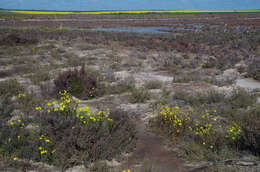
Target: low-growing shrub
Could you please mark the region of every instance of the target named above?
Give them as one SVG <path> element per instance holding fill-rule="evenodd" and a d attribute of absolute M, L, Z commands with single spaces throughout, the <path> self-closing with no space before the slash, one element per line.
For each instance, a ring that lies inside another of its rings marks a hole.
<path fill-rule="evenodd" d="M 201 105 L 217 103 L 224 101 L 226 96 L 225 93 L 221 92 L 217 92 L 217 91 L 212 90 L 205 93 L 196 93 L 193 95 L 192 95 L 188 93 L 183 91 L 179 91 L 175 93 L 174 98 L 176 99 L 183 100 L 187 103 L 193 106 L 201 106 Z"/>
<path fill-rule="evenodd" d="M 187 110 L 178 108 L 178 106 L 172 107 L 164 106 L 166 107 L 159 106 L 158 110 L 156 111 L 157 115 L 156 117 L 150 120 L 151 125 L 158 129 L 163 133 L 170 137 L 171 139 L 175 139 L 184 138 L 192 140 L 202 145 L 208 149 L 214 151 L 219 151 L 225 145 L 222 143 L 226 143 L 228 145 L 233 145 L 237 140 L 240 136 L 241 131 L 240 126 L 233 121 L 225 124 L 221 124 L 217 119 L 216 115 L 216 111 L 211 112 L 206 109 L 205 111 L 197 112 L 192 109 Z"/>
<path fill-rule="evenodd" d="M 24 88 L 16 81 L 18 80 L 13 79 L 11 80 L 9 80 L 0 82 L 0 96 L 5 95 L 9 95 L 11 96 L 19 94 L 19 93 L 24 91 Z"/>
<path fill-rule="evenodd" d="M 102 94 L 101 91 L 101 86 L 100 86 L 98 77 L 95 73 L 91 73 L 85 70 L 85 68 L 84 64 L 83 64 L 80 70 L 75 69 L 73 70 L 66 71 L 60 74 L 56 80 L 54 82 L 56 87 L 56 91 L 57 93 L 60 91 L 66 90 L 71 94 L 76 97 L 82 99 L 89 99 L 93 98 Z"/>
<path fill-rule="evenodd" d="M 239 145 L 241 149 L 244 149 L 249 150 L 255 154 L 256 155 L 260 156 L 260 104 L 256 104 L 248 110 L 246 111 L 240 111 L 236 117 L 237 118 L 237 122 L 240 124 L 242 133 L 242 136 L 239 141 Z"/>
<path fill-rule="evenodd" d="M 110 84 L 105 86 L 105 94 L 120 94 L 125 92 L 129 92 L 135 88 L 135 81 L 134 81 L 125 80 L 121 81 L 118 83 L 111 85 Z"/>
<path fill-rule="evenodd" d="M 46 81 L 50 80 L 50 76 L 48 71 L 38 70 L 40 71 L 38 71 L 34 74 L 30 75 L 29 77 L 33 84 L 38 85 L 40 82 L 45 81 Z"/>
<path fill-rule="evenodd" d="M 162 82 L 161 81 L 153 80 L 154 81 L 149 81 L 145 83 L 144 87 L 147 89 L 160 89 L 162 86 Z"/>
<path fill-rule="evenodd" d="M 188 104 L 194 106 L 201 106 L 213 104 L 224 103 L 234 109 L 239 108 L 246 108 L 251 105 L 253 105 L 256 101 L 256 96 L 252 93 L 248 92 L 243 89 L 235 89 L 228 95 L 226 95 L 226 93 L 212 90 L 205 93 L 201 93 L 199 92 L 192 95 L 192 94 L 183 91 L 179 91 L 175 93 L 174 98 L 176 99 L 183 100 Z"/>
<path fill-rule="evenodd" d="M 132 90 L 131 89 L 131 93 L 129 98 L 129 102 L 132 103 L 144 103 L 145 101 L 150 99 L 150 95 L 148 91 L 144 88 L 136 88 Z"/>
<path fill-rule="evenodd" d="M 90 162 L 94 162 L 98 160 L 112 159 L 125 152 L 131 152 L 135 145 L 136 135 L 135 126 L 124 112 L 118 111 L 110 111 L 109 109 L 96 111 L 91 111 L 88 106 L 80 106 L 78 101 L 72 100 L 69 94 L 66 92 L 60 92 L 60 99 L 56 100 L 48 101 L 40 106 L 35 106 L 36 114 L 32 120 L 33 121 L 24 121 L 19 119 L 8 123 L 9 124 L 3 123 L 0 134 L 0 146 L 1 154 L 4 155 L 14 161 L 18 159 L 27 159 L 35 161 L 39 161 L 59 166 L 63 170 L 73 165 L 82 164 L 88 166 Z M 34 125 L 34 130 L 26 127 L 29 123 Z"/>
<path fill-rule="evenodd" d="M 0 125 L 0 130 L 4 124 L 9 120 L 10 120 L 11 116 L 11 114 L 14 110 L 14 106 L 11 104 L 10 99 L 8 96 L 4 96 L 0 97 L 0 122 L 1 120 Z"/>
<path fill-rule="evenodd" d="M 253 105 L 256 101 L 256 96 L 254 94 L 243 89 L 235 89 L 235 91 L 234 89 L 229 97 L 228 96 L 225 102 L 230 104 L 234 109 L 237 108 L 246 108 L 251 105 Z"/>
<path fill-rule="evenodd" d="M 250 77 L 252 77 L 257 80 L 260 80 L 260 59 L 258 57 L 254 57 L 250 62 L 249 60 L 249 64 L 247 68 L 247 71 Z"/>

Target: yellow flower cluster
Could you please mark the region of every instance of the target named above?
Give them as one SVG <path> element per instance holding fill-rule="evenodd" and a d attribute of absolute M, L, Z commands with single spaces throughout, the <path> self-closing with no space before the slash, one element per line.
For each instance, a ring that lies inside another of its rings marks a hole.
<path fill-rule="evenodd" d="M 25 124 L 20 120 L 16 120 L 15 122 L 12 121 L 11 123 L 10 121 L 8 125 L 11 127 L 17 128 L 21 129 L 24 128 Z M 16 142 L 14 141 L 20 141 L 21 139 L 21 137 L 18 132 L 16 135 L 16 137 L 10 138 L 10 136 L 7 140 L 7 142 L 8 144 L 12 142 L 12 141 Z M 18 139 L 15 139 L 16 138 Z"/>
<path fill-rule="evenodd" d="M 217 139 L 219 134 L 222 134 L 218 131 L 218 127 L 222 129 L 222 125 L 218 125 L 218 121 L 215 115 L 216 109 L 211 112 L 207 109 L 202 113 L 198 113 L 192 109 L 188 111 L 180 110 L 179 106 L 171 107 L 162 107 L 159 103 L 158 114 L 158 122 L 160 122 L 160 127 L 164 129 L 165 132 L 168 132 L 168 134 L 174 134 L 174 136 L 178 136 L 181 134 L 187 134 L 203 145 L 212 150 L 219 144 Z M 232 125 L 226 128 L 226 138 L 230 138 L 233 142 L 240 134 L 240 127 L 236 123 L 232 122 Z"/>
<path fill-rule="evenodd" d="M 215 129 L 213 125 L 217 120 L 217 119 L 218 118 L 214 117 L 214 113 L 216 113 L 216 110 L 215 110 L 212 112 L 210 112 L 207 108 L 204 113 L 199 117 L 202 119 L 195 121 L 195 125 L 192 127 L 190 127 L 190 131 L 191 131 L 195 134 L 196 138 L 200 140 L 201 144 L 206 146 L 211 149 L 213 149 L 215 144 L 215 138 L 214 140 L 215 134 Z"/>
<path fill-rule="evenodd" d="M 15 120 L 17 121 L 13 121 L 9 122 L 9 126 L 12 127 L 24 128 L 25 124 L 20 120 Z"/>
<path fill-rule="evenodd" d="M 43 135 L 41 135 L 39 139 L 40 139 L 41 143 L 42 146 L 39 146 L 38 148 L 40 152 L 41 155 L 46 155 L 48 152 L 48 146 L 49 148 L 48 144 L 51 143 L 50 139 Z M 57 151 L 54 149 L 50 152 L 53 153 Z"/>
<path fill-rule="evenodd" d="M 131 172 L 131 170 L 129 169 L 125 170 L 121 171 L 123 172 Z"/>
<path fill-rule="evenodd" d="M 44 135 L 40 135 L 42 136 L 38 139 L 43 140 L 47 143 L 50 143 L 50 140 L 46 137 Z"/>
<path fill-rule="evenodd" d="M 16 96 L 20 99 L 26 96 L 26 94 L 22 93 L 20 93 Z"/>
<path fill-rule="evenodd" d="M 97 122 L 110 121 L 111 123 L 112 119 L 110 118 L 109 117 L 109 109 L 106 109 L 106 111 L 103 111 L 99 110 L 101 111 L 91 113 L 88 106 L 83 106 L 85 107 L 81 107 L 77 109 L 76 110 L 76 117 L 78 117 L 83 124 L 87 124 L 89 121 L 93 122 Z"/>
<path fill-rule="evenodd" d="M 41 106 L 37 106 L 36 105 L 35 110 L 39 111 L 43 109 L 42 108 Z"/>
<path fill-rule="evenodd" d="M 233 121 L 231 126 L 227 128 L 226 133 L 226 138 L 228 138 L 232 140 L 230 141 L 235 141 L 241 132 L 240 126 L 234 122 Z"/>
<path fill-rule="evenodd" d="M 181 133 L 184 129 L 187 122 L 188 121 L 190 120 L 188 113 L 180 111 L 180 109 L 178 106 L 172 107 L 167 107 L 169 106 L 164 107 L 160 106 L 158 112 L 158 116 L 161 121 L 163 121 L 164 125 L 166 125 L 173 129 L 174 134 L 176 135 L 181 134 Z"/>
<path fill-rule="evenodd" d="M 86 124 L 89 122 L 100 122 L 107 121 L 111 122 L 112 120 L 113 119 L 109 118 L 109 111 L 110 111 L 107 107 L 106 111 L 100 111 L 102 110 L 95 112 L 91 112 L 88 106 L 80 107 L 80 100 L 72 100 L 71 97 L 65 89 L 63 92 L 59 92 L 60 97 L 61 96 L 59 100 L 55 101 L 47 101 L 46 106 L 47 104 L 47 111 L 48 113 L 53 112 L 61 112 L 65 114 L 71 113 L 69 114 L 75 114 L 76 117 L 79 118 L 82 123 L 82 124 Z M 39 106 L 38 106 L 34 109 L 39 110 L 43 109 Z"/>

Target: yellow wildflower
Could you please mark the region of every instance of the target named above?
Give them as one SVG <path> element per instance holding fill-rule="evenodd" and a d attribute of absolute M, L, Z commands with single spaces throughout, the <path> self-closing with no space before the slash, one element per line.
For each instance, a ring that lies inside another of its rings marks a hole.
<path fill-rule="evenodd" d="M 47 150 L 44 150 L 39 153 L 43 154 L 46 154 L 47 152 Z"/>
<path fill-rule="evenodd" d="M 41 106 L 37 106 L 36 105 L 35 110 L 41 110 L 43 108 Z"/>

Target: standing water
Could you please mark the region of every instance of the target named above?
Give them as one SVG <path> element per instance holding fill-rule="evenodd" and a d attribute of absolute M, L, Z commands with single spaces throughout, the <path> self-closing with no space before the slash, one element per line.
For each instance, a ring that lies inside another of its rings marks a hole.
<path fill-rule="evenodd" d="M 247 89 L 253 90 L 254 89 L 260 89 L 260 82 L 257 81 L 253 79 L 249 78 L 244 78 L 246 79 L 239 79 L 236 81 L 236 85 L 242 88 Z"/>

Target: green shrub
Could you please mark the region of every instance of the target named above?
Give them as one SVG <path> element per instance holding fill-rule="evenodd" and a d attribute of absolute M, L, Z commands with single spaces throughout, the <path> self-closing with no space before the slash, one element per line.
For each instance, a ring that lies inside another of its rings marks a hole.
<path fill-rule="evenodd" d="M 250 77 L 252 77 L 257 80 L 260 80 L 260 59 L 256 57 L 254 58 L 250 61 L 248 66 L 247 71 Z"/>
<path fill-rule="evenodd" d="M 0 124 L 0 128 L 5 123 L 11 118 L 11 113 L 13 112 L 14 108 L 15 107 L 11 104 L 10 97 L 6 96 L 2 96 L 1 98 L 0 96 L 0 122 L 1 120 Z"/>
<path fill-rule="evenodd" d="M 132 90 L 131 89 L 131 93 L 129 98 L 129 102 L 132 103 L 144 103 L 145 101 L 150 99 L 150 95 L 148 91 L 146 89 L 142 88 L 136 88 Z"/>
<path fill-rule="evenodd" d="M 248 92 L 243 89 L 236 89 L 232 91 L 231 95 L 227 98 L 225 102 L 231 105 L 233 109 L 238 108 L 246 108 L 251 105 L 253 105 L 256 101 L 256 96 L 252 93 Z"/>
<path fill-rule="evenodd" d="M 241 111 L 237 114 L 236 118 L 238 123 L 240 124 L 242 132 L 242 136 L 239 141 L 239 145 L 241 149 L 245 149 L 249 150 L 255 154 L 256 155 L 260 156 L 260 104 L 256 104 L 247 111 Z"/>
<path fill-rule="evenodd" d="M 24 88 L 16 81 L 18 80 L 13 79 L 11 80 L 9 80 L 0 82 L 0 96 L 4 95 L 8 95 L 13 96 L 19 94 L 19 93 L 24 91 Z"/>
<path fill-rule="evenodd" d="M 149 81 L 145 83 L 144 87 L 147 89 L 160 89 L 162 86 L 162 82 L 160 81 L 155 80 L 153 81 Z"/>
<path fill-rule="evenodd" d="M 194 106 L 210 105 L 215 104 L 222 103 L 224 102 L 226 106 L 231 106 L 233 109 L 238 108 L 246 108 L 256 102 L 256 96 L 252 93 L 248 92 L 243 89 L 234 89 L 231 93 L 230 95 L 226 95 L 224 92 L 220 92 L 212 90 L 205 93 L 196 93 L 193 95 L 189 93 L 183 91 L 179 91 L 175 93 L 174 98 L 176 99 L 183 100 L 188 104 Z"/>
<path fill-rule="evenodd" d="M 212 104 L 222 102 L 224 101 L 226 96 L 225 93 L 219 92 L 212 90 L 210 91 L 205 92 L 207 93 L 196 93 L 193 95 L 192 95 L 188 93 L 183 91 L 179 91 L 175 93 L 174 98 L 176 99 L 183 100 L 187 103 L 193 106 L 201 106 L 207 104 Z"/>
<path fill-rule="evenodd" d="M 105 86 L 105 94 L 120 94 L 126 92 L 128 92 L 134 89 L 135 87 L 135 82 L 131 80 L 130 81 L 126 80 L 122 81 L 121 81 L 118 83 L 113 85 L 109 85 Z"/>
<path fill-rule="evenodd" d="M 33 74 L 29 76 L 29 77 L 33 84 L 37 85 L 41 82 L 43 81 L 47 81 L 51 79 L 49 73 L 50 72 L 43 69 L 39 69 L 39 71 L 35 71 L 37 72 Z"/>

